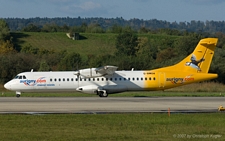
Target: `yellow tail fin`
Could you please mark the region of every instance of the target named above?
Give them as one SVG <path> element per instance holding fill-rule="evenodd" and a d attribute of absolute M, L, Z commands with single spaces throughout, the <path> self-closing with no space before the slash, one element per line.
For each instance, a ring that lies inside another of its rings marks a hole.
<path fill-rule="evenodd" d="M 192 53 L 180 62 L 177 64 L 171 67 L 177 71 L 189 72 L 202 73 L 208 73 L 209 68 L 213 57 L 215 48 L 218 40 L 217 38 L 207 38 L 200 40 L 200 41 L 193 52 L 194 53 Z"/>

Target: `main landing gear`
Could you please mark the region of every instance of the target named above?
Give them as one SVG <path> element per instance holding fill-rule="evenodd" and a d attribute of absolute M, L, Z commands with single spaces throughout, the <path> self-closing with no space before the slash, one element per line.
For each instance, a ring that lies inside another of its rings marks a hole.
<path fill-rule="evenodd" d="M 100 97 L 108 97 L 108 95 L 105 90 L 102 90 L 98 91 L 99 98 Z"/>

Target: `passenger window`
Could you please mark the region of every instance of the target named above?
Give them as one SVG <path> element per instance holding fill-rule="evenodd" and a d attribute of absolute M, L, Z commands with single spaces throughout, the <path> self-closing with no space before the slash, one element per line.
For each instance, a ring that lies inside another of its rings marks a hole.
<path fill-rule="evenodd" d="M 67 78 L 67 81 L 69 81 L 69 78 Z"/>
<path fill-rule="evenodd" d="M 151 77 L 148 79 L 151 80 Z"/>
<path fill-rule="evenodd" d="M 110 78 L 110 81 L 112 81 L 112 78 Z"/>
<path fill-rule="evenodd" d="M 91 81 L 91 78 L 87 79 L 90 81 Z"/>
<path fill-rule="evenodd" d="M 147 77 L 145 77 L 145 80 L 147 80 Z"/>
<path fill-rule="evenodd" d="M 65 78 L 63 78 L 63 81 L 65 81 Z"/>
<path fill-rule="evenodd" d="M 102 78 L 102 81 L 104 81 L 104 78 Z"/>
<path fill-rule="evenodd" d="M 141 81 L 143 81 L 143 78 L 141 78 Z"/>
<path fill-rule="evenodd" d="M 93 81 L 95 81 L 95 78 L 93 78 Z"/>
<path fill-rule="evenodd" d="M 57 81 L 57 79 L 54 80 Z"/>
<path fill-rule="evenodd" d="M 133 78 L 133 82 L 135 79 L 136 78 Z"/>
<path fill-rule="evenodd" d="M 127 79 L 130 81 L 130 78 Z"/>
<path fill-rule="evenodd" d="M 153 79 L 154 80 L 156 80 L 155 76 Z"/>
<path fill-rule="evenodd" d="M 119 78 L 120 82 L 122 79 L 123 78 Z"/>
<path fill-rule="evenodd" d="M 139 78 L 136 79 L 139 80 Z"/>
<path fill-rule="evenodd" d="M 52 82 L 52 79 L 49 80 Z"/>
<path fill-rule="evenodd" d="M 99 78 L 97 78 L 97 81 L 99 81 Z"/>
<path fill-rule="evenodd" d="M 60 81 L 61 81 L 60 77 L 59 80 Z"/>
<path fill-rule="evenodd" d="M 117 78 L 115 78 L 115 81 L 117 81 Z"/>
<path fill-rule="evenodd" d="M 71 78 L 71 81 L 73 81 L 73 78 Z"/>
<path fill-rule="evenodd" d="M 126 78 L 124 78 L 124 81 L 126 81 Z"/>

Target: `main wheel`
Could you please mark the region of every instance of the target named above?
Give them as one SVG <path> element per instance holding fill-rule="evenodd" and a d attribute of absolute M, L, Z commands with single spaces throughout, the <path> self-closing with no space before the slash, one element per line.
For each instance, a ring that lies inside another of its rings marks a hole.
<path fill-rule="evenodd" d="M 101 91 L 97 92 L 99 93 L 99 97 L 107 97 L 109 95 L 105 92 Z"/>
<path fill-rule="evenodd" d="M 106 92 L 101 95 L 104 97 L 108 97 L 108 94 Z"/>
<path fill-rule="evenodd" d="M 16 97 L 19 98 L 20 96 L 20 94 L 16 94 Z"/>

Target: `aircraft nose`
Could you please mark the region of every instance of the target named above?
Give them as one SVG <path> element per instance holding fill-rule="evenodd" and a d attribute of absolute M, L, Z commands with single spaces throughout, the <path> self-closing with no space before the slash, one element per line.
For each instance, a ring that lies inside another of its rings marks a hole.
<path fill-rule="evenodd" d="M 7 83 L 4 85 L 5 89 L 11 90 L 10 89 L 10 85 L 11 84 Z"/>

